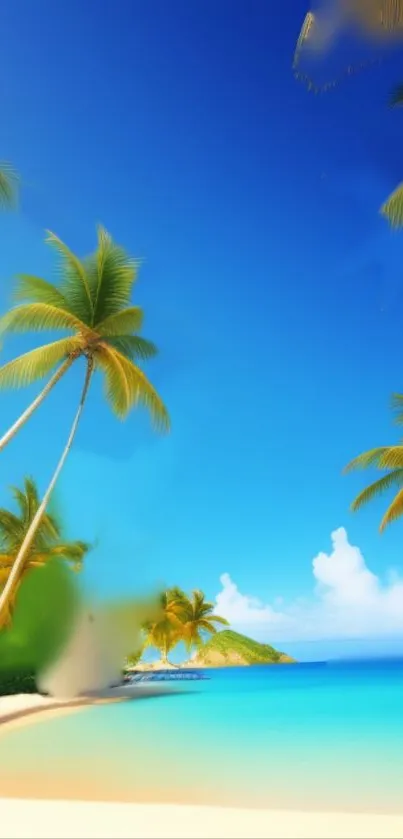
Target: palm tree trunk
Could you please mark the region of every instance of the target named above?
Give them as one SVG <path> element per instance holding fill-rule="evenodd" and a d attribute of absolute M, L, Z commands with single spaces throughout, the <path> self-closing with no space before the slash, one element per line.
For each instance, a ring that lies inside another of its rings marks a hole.
<path fill-rule="evenodd" d="M 2 618 L 7 608 L 14 591 L 20 580 L 25 566 L 26 559 L 33 541 L 46 509 L 48 503 L 62 469 L 72 446 L 81 416 L 87 395 L 93 370 L 93 361 L 90 357 L 88 361 L 85 380 L 79 404 L 66 445 L 41 503 L 29 527 L 15 560 L 8 579 L 0 596 L 0 627 L 2 622 Z"/>
<path fill-rule="evenodd" d="M 40 405 L 56 384 L 67 371 L 75 359 L 73 357 L 69 357 L 56 371 L 38 396 L 33 401 L 14 424 L 10 428 L 0 439 L 0 451 L 5 447 Z"/>

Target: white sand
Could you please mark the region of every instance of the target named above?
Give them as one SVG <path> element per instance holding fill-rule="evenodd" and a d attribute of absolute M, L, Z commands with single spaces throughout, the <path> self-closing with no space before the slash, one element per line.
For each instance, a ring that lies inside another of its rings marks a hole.
<path fill-rule="evenodd" d="M 133 839 L 140 837 L 147 839 L 234 839 L 254 838 L 259 839 L 403 839 L 403 816 L 385 816 L 244 810 L 164 805 L 148 805 L 43 801 L 28 801 L 0 799 L 0 838 L 5 839 L 78 839 Z"/>

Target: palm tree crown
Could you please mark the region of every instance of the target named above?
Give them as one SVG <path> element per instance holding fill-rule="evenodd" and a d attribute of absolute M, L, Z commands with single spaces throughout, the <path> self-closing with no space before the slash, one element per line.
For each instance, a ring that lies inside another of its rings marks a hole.
<path fill-rule="evenodd" d="M 104 228 L 99 227 L 96 252 L 81 260 L 53 233 L 48 233 L 47 242 L 54 247 L 60 259 L 61 275 L 59 284 L 55 285 L 39 277 L 28 275 L 19 275 L 15 296 L 18 304 L 0 319 L 0 334 L 64 330 L 68 335 L 24 354 L 0 367 L 0 387 L 15 387 L 27 385 L 46 376 L 58 365 L 62 374 L 79 357 L 85 357 L 89 364 L 104 375 L 107 400 L 117 416 L 124 418 L 133 406 L 141 403 L 148 408 L 155 424 L 167 430 L 169 423 L 168 415 L 161 399 L 136 362 L 153 357 L 157 351 L 155 345 L 139 335 L 143 318 L 142 309 L 129 303 L 139 264 L 128 257 L 124 249 L 115 244 Z"/>
<path fill-rule="evenodd" d="M 398 491 L 383 517 L 380 526 L 381 533 L 391 523 L 403 515 L 403 444 L 378 447 L 365 452 L 357 457 L 348 464 L 344 471 L 348 472 L 359 469 L 374 468 L 389 472 L 368 486 L 356 497 L 351 506 L 353 511 L 357 511 L 371 500 L 392 488 L 396 488 Z M 401 425 L 403 421 L 403 395 L 396 394 L 393 398 L 392 405 L 396 413 L 396 422 Z"/>
<path fill-rule="evenodd" d="M 182 603 L 181 619 L 183 624 L 182 633 L 183 639 L 186 646 L 189 651 L 194 647 L 198 648 L 203 645 L 206 635 L 214 635 L 217 631 L 215 624 L 228 625 L 228 621 L 224 618 L 214 614 L 214 604 L 210 602 L 206 601 L 204 593 L 199 590 L 194 590 L 190 598 L 185 597 Z"/>
<path fill-rule="evenodd" d="M 17 512 L 13 512 L 7 509 L 0 509 L 0 590 L 7 581 L 16 556 L 23 542 L 30 525 L 40 505 L 40 500 L 35 482 L 29 478 L 25 478 L 23 490 L 17 487 L 10 488 L 17 506 Z M 32 542 L 24 566 L 24 573 L 34 568 L 42 567 L 52 559 L 59 559 L 66 560 L 76 570 L 80 569 L 84 558 L 89 549 L 89 545 L 82 541 L 64 541 L 61 524 L 57 516 L 48 512 L 43 517 Z"/>

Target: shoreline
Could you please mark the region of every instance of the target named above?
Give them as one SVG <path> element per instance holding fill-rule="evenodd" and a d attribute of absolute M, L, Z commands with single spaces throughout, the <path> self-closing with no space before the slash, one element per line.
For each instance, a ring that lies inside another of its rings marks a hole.
<path fill-rule="evenodd" d="M 127 686 L 121 686 L 72 698 L 57 698 L 45 696 L 38 693 L 26 694 L 13 694 L 0 697 L 0 737 L 5 734 L 13 728 L 30 725 L 45 719 L 50 716 L 66 715 L 93 706 L 128 701 L 134 701 L 141 698 L 175 692 L 176 686 L 168 688 L 166 683 L 145 683 Z"/>
<path fill-rule="evenodd" d="M 223 839 L 246 839 L 253 835 L 257 839 L 386 839 L 400 839 L 403 835 L 403 816 L 382 816 L 370 814 L 321 813 L 280 810 L 263 810 L 259 811 L 220 807 L 155 804 L 116 804 L 104 802 L 49 801 L 0 799 L 0 839 L 51 839 L 106 839 L 112 835 L 117 839 L 134 839 L 139 836 L 148 839 L 203 839 L 208 836 Z"/>

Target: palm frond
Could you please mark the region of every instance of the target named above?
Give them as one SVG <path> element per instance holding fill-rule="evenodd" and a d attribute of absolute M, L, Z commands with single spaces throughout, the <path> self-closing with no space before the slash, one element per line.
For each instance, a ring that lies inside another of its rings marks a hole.
<path fill-rule="evenodd" d="M 22 301 L 30 303 L 42 303 L 64 310 L 69 311 L 67 300 L 56 286 L 42 278 L 33 275 L 21 274 L 16 277 L 16 285 L 13 294 L 14 299 L 20 302 Z"/>
<path fill-rule="evenodd" d="M 55 545 L 50 550 L 52 556 L 54 557 L 58 556 L 67 560 L 81 563 L 86 555 L 90 550 L 90 546 L 87 542 L 80 541 L 68 542 Z"/>
<path fill-rule="evenodd" d="M 134 335 L 127 336 L 114 337 L 108 337 L 107 343 L 132 361 L 140 360 L 141 361 L 146 361 L 151 359 L 158 355 L 158 349 L 154 343 L 140 336 Z"/>
<path fill-rule="evenodd" d="M 126 374 L 117 354 L 112 350 L 104 346 L 99 348 L 96 354 L 96 366 L 101 369 L 105 377 L 105 385 L 104 390 L 106 398 L 116 415 L 121 419 L 125 418 L 130 409 L 130 391 Z"/>
<path fill-rule="evenodd" d="M 103 369 L 106 375 L 106 394 L 112 408 L 119 417 L 124 418 L 131 409 L 140 404 L 147 408 L 151 416 L 154 425 L 162 430 L 169 430 L 169 418 L 168 413 L 160 397 L 143 372 L 126 357 L 117 350 L 103 343 L 96 355 L 98 363 Z"/>
<path fill-rule="evenodd" d="M 29 385 L 34 382 L 43 378 L 52 371 L 55 366 L 69 355 L 80 349 L 80 341 L 76 338 L 70 338 L 60 340 L 43 346 L 22 355 L 0 367 L 0 388 L 21 387 Z"/>
<path fill-rule="evenodd" d="M 93 324 L 94 307 L 91 295 L 90 282 L 83 261 L 78 258 L 59 237 L 50 231 L 47 231 L 46 242 L 54 248 L 60 257 L 62 275 L 61 292 L 68 302 L 69 309 L 81 320 L 89 326 Z"/>
<path fill-rule="evenodd" d="M 0 164 L 0 206 L 4 209 L 12 209 L 16 207 L 18 199 L 19 176 L 13 168 L 8 163 L 2 162 Z"/>
<path fill-rule="evenodd" d="M 24 526 L 18 516 L 6 509 L 0 509 L 0 542 L 2 545 L 13 546 L 24 534 Z"/>
<path fill-rule="evenodd" d="M 207 618 L 203 619 L 201 619 L 198 623 L 199 631 L 200 631 L 211 634 L 212 635 L 217 634 L 217 630 L 215 626 Z"/>
<path fill-rule="evenodd" d="M 380 468 L 380 462 L 382 457 L 389 447 L 383 447 L 375 448 L 363 453 L 355 458 L 344 468 L 343 472 L 348 473 L 354 470 L 375 467 Z"/>
<path fill-rule="evenodd" d="M 403 425 L 403 395 L 396 393 L 392 395 L 391 404 L 392 410 L 395 414 L 395 421 L 397 425 Z"/>
<path fill-rule="evenodd" d="M 383 532 L 388 525 L 399 518 L 403 515 L 403 489 L 400 489 L 389 507 L 386 512 L 381 522 L 380 527 L 380 531 Z"/>
<path fill-rule="evenodd" d="M 210 623 L 217 623 L 221 625 L 227 626 L 229 625 L 229 621 L 225 618 L 217 615 L 216 614 L 212 614 L 203 618 L 203 621 L 207 621 L 210 626 Z"/>
<path fill-rule="evenodd" d="M 382 206 L 380 212 L 389 222 L 393 228 L 400 228 L 403 224 L 403 183 L 401 183 L 393 192 Z"/>
<path fill-rule="evenodd" d="M 114 243 L 111 236 L 103 227 L 98 226 L 98 246 L 96 252 L 86 260 L 86 268 L 90 283 L 92 298 L 94 302 L 94 324 L 97 324 L 129 305 L 132 288 L 137 276 L 139 262 L 130 258 L 124 249 Z"/>
<path fill-rule="evenodd" d="M 67 311 L 56 306 L 45 303 L 30 303 L 17 306 L 10 310 L 0 318 L 0 334 L 11 333 L 18 333 L 63 330 L 76 330 L 85 331 L 85 325 L 74 315 Z"/>
<path fill-rule="evenodd" d="M 168 413 L 163 402 L 155 389 L 151 384 L 143 371 L 127 358 L 116 350 L 109 347 L 108 350 L 109 354 L 113 354 L 120 364 L 126 377 L 129 391 L 129 410 L 140 404 L 149 411 L 154 426 L 162 431 L 168 431 L 170 427 L 170 422 Z"/>
<path fill-rule="evenodd" d="M 35 483 L 32 478 L 25 477 L 24 482 L 24 491 L 15 486 L 11 487 L 11 491 L 17 503 L 19 509 L 20 517 L 24 524 L 28 524 L 29 525 L 38 509 L 40 502 L 38 491 Z"/>
<path fill-rule="evenodd" d="M 374 498 L 381 495 L 395 485 L 399 486 L 403 486 L 403 468 L 394 470 L 371 484 L 360 493 L 351 504 L 351 509 L 355 512 L 372 500 Z"/>
<path fill-rule="evenodd" d="M 143 321 L 143 310 L 139 307 L 128 307 L 110 315 L 100 322 L 96 324 L 96 330 L 99 335 L 103 336 L 111 336 L 116 337 L 128 335 L 129 336 L 133 333 L 140 332 Z"/>

